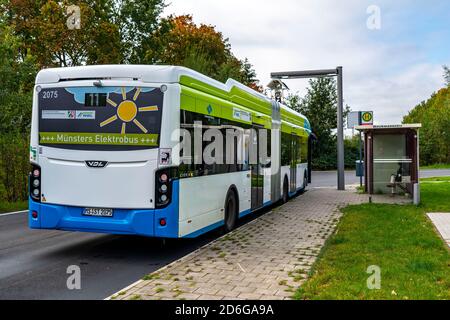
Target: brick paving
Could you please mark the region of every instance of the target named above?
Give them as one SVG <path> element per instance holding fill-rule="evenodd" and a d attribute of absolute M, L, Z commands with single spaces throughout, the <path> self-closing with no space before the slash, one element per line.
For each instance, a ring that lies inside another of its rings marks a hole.
<path fill-rule="evenodd" d="M 433 223 L 440 234 L 449 247 L 450 247 L 450 213 L 428 213 L 427 215 Z"/>
<path fill-rule="evenodd" d="M 352 188 L 345 192 L 324 188 L 311 190 L 282 206 L 278 207 L 232 232 L 214 241 L 186 256 L 149 275 L 145 278 L 113 295 L 108 299 L 141 299 L 145 300 L 176 299 L 196 300 L 245 299 L 290 299 L 295 291 L 305 280 L 310 269 L 326 240 L 334 231 L 341 215 L 339 208 L 352 204 L 368 202 L 368 196 L 359 194 Z M 371 201 L 395 203 L 404 201 L 396 198 L 374 196 Z"/>

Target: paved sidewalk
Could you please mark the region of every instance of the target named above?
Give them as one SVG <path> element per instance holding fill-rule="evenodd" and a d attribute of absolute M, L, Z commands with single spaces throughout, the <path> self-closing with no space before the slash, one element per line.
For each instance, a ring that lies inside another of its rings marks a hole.
<path fill-rule="evenodd" d="M 368 201 L 368 196 L 357 194 L 354 188 L 344 192 L 326 188 L 322 189 L 313 189 L 251 222 L 161 269 L 114 295 L 110 299 L 185 299 L 189 300 L 204 299 L 289 299 L 305 279 L 327 238 L 332 234 L 341 215 L 339 208 Z M 374 197 L 373 202 L 396 202 L 391 198 L 380 198 Z"/>
<path fill-rule="evenodd" d="M 450 213 L 427 213 L 428 216 L 433 223 L 440 234 L 449 247 L 450 247 Z"/>

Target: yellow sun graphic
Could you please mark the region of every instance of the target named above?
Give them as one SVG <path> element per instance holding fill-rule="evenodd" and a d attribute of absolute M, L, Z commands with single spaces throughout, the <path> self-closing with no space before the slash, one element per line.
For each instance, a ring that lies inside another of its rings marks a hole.
<path fill-rule="evenodd" d="M 118 120 L 122 120 L 122 125 L 121 134 L 125 134 L 126 130 L 127 124 L 133 122 L 143 133 L 148 133 L 148 131 L 136 118 L 139 112 L 145 112 L 158 111 L 158 106 L 153 105 L 153 106 L 138 107 L 136 104 L 136 100 L 137 100 L 141 92 L 141 88 L 137 88 L 136 92 L 133 97 L 133 100 L 127 100 L 126 89 L 121 87 L 122 101 L 119 103 L 113 102 L 108 96 L 107 103 L 112 107 L 116 108 L 116 115 L 113 116 L 100 123 L 100 127 L 106 126 Z"/>

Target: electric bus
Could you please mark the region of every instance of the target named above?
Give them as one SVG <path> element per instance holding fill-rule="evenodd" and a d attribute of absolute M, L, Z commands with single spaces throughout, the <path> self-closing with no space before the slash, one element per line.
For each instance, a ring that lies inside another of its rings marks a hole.
<path fill-rule="evenodd" d="M 29 227 L 35 229 L 49 229 L 168 238 L 192 238 L 219 227 L 228 231 L 234 228 L 238 219 L 278 201 L 286 201 L 307 186 L 310 175 L 310 124 L 304 116 L 277 102 L 231 79 L 224 84 L 187 68 L 172 66 L 123 65 L 90 66 L 44 69 L 38 73 L 34 89 L 30 145 L 31 169 L 29 179 Z M 200 127 L 200 132 L 210 129 L 220 132 L 230 129 L 240 132 L 233 139 L 233 148 L 224 152 L 224 157 L 233 158 L 237 162 L 207 163 L 184 149 L 180 151 L 181 142 L 188 142 L 188 149 L 203 151 L 209 148 L 207 139 L 194 141 L 195 132 Z M 256 156 L 254 162 L 248 161 L 252 150 L 266 149 L 267 157 Z M 267 136 L 262 147 L 261 136 Z"/>

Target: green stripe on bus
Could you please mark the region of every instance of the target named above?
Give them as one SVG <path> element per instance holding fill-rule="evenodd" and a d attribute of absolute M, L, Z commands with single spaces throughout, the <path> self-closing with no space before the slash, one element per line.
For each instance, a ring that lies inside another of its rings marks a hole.
<path fill-rule="evenodd" d="M 229 92 L 223 90 L 188 76 L 184 75 L 180 77 L 181 91 L 181 109 L 202 114 L 208 114 L 220 118 L 246 123 L 233 118 L 231 110 L 236 107 L 243 108 L 252 114 L 252 122 L 256 124 L 262 125 L 266 128 L 271 129 L 272 105 L 271 103 L 238 87 L 232 87 Z M 304 118 L 293 113 L 283 108 L 280 111 L 281 120 L 288 122 L 299 127 L 309 129 L 309 125 Z M 300 129 L 297 134 L 304 135 Z M 209 104 L 205 102 L 211 103 L 211 108 L 208 108 Z M 291 132 L 291 128 L 284 130 Z M 262 119 L 269 118 L 269 121 Z"/>
<path fill-rule="evenodd" d="M 153 147 L 158 145 L 159 134 L 124 134 L 102 133 L 79 133 L 57 132 L 40 132 L 39 135 L 40 139 L 39 140 L 40 144 L 55 144 L 78 145 L 106 145 L 129 146 L 149 146 Z"/>
<path fill-rule="evenodd" d="M 181 86 L 181 102 L 179 109 L 212 116 L 219 118 L 225 119 L 248 124 L 254 123 L 262 125 L 267 129 L 271 129 L 271 117 L 262 114 L 238 104 L 217 97 L 185 86 Z M 251 114 L 251 118 L 250 121 L 240 118 L 235 117 L 235 110 L 245 112 Z"/>

